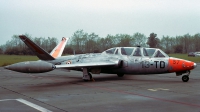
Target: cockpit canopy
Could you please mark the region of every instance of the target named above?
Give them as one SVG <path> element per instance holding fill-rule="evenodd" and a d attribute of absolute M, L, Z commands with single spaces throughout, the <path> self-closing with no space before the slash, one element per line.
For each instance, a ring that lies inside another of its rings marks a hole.
<path fill-rule="evenodd" d="M 112 48 L 105 51 L 103 53 L 107 54 L 118 55 L 125 55 L 130 56 L 145 57 L 156 57 L 154 58 L 158 57 L 160 58 L 165 57 L 169 57 L 168 55 L 161 50 L 156 48 L 151 48 L 135 47 L 114 47 L 116 48 Z"/>

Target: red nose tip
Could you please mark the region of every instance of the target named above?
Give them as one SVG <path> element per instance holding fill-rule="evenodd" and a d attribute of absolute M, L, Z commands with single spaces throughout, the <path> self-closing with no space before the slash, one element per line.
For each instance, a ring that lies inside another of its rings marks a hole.
<path fill-rule="evenodd" d="M 197 64 L 195 62 L 193 66 L 195 69 L 197 66 Z"/>
<path fill-rule="evenodd" d="M 170 58 L 169 61 L 169 71 L 172 72 L 177 72 L 191 70 L 195 68 L 197 66 L 196 63 L 189 61 L 181 59 L 175 58 Z"/>

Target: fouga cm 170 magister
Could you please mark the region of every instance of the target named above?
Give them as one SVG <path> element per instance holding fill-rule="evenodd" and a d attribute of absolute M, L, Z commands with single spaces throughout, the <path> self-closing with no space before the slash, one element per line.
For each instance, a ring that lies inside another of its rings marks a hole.
<path fill-rule="evenodd" d="M 186 83 L 189 79 L 190 71 L 195 68 L 197 64 L 191 61 L 186 60 L 172 57 L 170 57 L 160 49 L 156 48 L 132 47 L 117 47 L 111 48 L 101 53 L 78 54 L 76 55 L 61 56 L 64 48 L 69 38 L 62 38 L 61 42 L 54 48 L 50 54 L 37 45 L 32 41 L 24 35 L 20 35 L 19 37 L 37 56 L 41 60 L 35 61 L 31 61 L 21 62 L 6 66 L 4 67 L 7 69 L 19 72 L 28 73 L 40 73 L 47 72 L 51 71 L 55 69 L 65 69 L 69 71 L 72 70 L 81 71 L 83 74 L 83 80 L 87 81 L 95 79 L 92 78 L 92 74 L 98 74 L 102 73 L 113 74 L 117 74 L 118 77 L 123 77 L 124 74 L 137 75 L 142 74 L 140 75 L 157 74 L 170 73 L 174 72 L 178 76 L 182 75 L 182 81 Z"/>

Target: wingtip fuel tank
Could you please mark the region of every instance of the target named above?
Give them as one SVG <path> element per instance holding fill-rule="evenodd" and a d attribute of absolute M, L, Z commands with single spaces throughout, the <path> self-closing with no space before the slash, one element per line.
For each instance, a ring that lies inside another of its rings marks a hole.
<path fill-rule="evenodd" d="M 24 62 L 17 63 L 3 67 L 6 69 L 10 69 L 9 70 L 25 73 L 39 73 L 48 72 L 54 70 L 56 68 L 55 65 L 52 64 L 44 61 L 28 61 Z"/>

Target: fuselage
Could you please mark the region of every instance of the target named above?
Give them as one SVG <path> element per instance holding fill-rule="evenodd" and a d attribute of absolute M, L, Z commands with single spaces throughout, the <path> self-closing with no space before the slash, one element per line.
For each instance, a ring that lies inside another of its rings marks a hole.
<path fill-rule="evenodd" d="M 60 57 L 53 61 L 48 61 L 50 62 L 56 64 L 54 65 L 70 64 L 74 64 L 91 62 L 93 63 L 101 61 L 112 60 L 122 60 L 120 66 L 116 67 L 110 67 L 92 68 L 88 70 L 92 73 L 94 69 L 100 72 L 96 72 L 98 73 L 107 73 L 114 74 L 118 73 L 127 74 L 159 74 L 161 73 L 180 72 L 184 73 L 194 68 L 197 65 L 193 62 L 181 59 L 170 57 L 165 53 L 161 50 L 156 48 L 152 48 L 134 47 L 116 47 L 107 50 L 101 53 L 80 54 Z M 79 68 L 72 68 L 72 70 L 77 70 L 81 71 L 83 69 Z"/>

